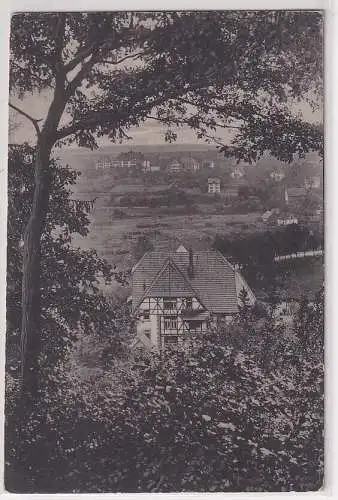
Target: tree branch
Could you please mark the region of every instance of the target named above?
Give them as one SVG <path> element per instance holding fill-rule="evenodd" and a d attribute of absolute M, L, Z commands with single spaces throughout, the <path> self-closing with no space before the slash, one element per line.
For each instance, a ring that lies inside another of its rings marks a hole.
<path fill-rule="evenodd" d="M 91 45 L 79 51 L 78 52 L 70 62 L 64 66 L 65 72 L 67 73 L 71 71 L 79 64 L 92 54 L 95 46 L 93 43 Z"/>
<path fill-rule="evenodd" d="M 55 35 L 55 54 L 56 58 L 55 65 L 55 70 L 56 74 L 55 76 L 56 80 L 56 84 L 60 89 L 64 87 L 65 76 L 66 76 L 62 59 L 63 44 L 65 31 L 65 24 L 66 18 L 65 13 L 58 13 L 58 20 Z"/>
<path fill-rule="evenodd" d="M 203 137 L 208 140 L 210 140 L 216 144 L 222 147 L 225 146 L 224 142 L 221 141 L 220 138 L 216 138 L 215 136 L 209 135 L 205 133 L 203 133 Z"/>
<path fill-rule="evenodd" d="M 33 125 L 39 137 L 41 132 L 38 123 L 42 121 L 42 119 L 35 119 L 25 112 L 16 106 L 9 102 L 9 106 L 20 114 L 22 115 L 32 122 Z"/>
<path fill-rule="evenodd" d="M 217 123 L 216 122 L 213 126 L 220 128 L 229 129 L 241 129 L 241 127 L 239 126 L 233 125 L 229 125 Z M 150 115 L 146 115 L 145 118 L 152 119 L 168 124 L 170 123 L 170 120 L 164 119 L 166 118 L 161 118 Z M 188 118 L 184 120 L 175 119 L 171 120 L 176 123 L 178 123 L 189 126 L 189 121 L 193 117 L 188 117 Z M 200 120 L 205 125 L 210 127 L 206 121 Z"/>
<path fill-rule="evenodd" d="M 81 121 L 76 122 L 66 126 L 65 126 L 56 132 L 57 140 L 65 139 L 64 138 L 77 132 L 87 127 L 94 126 L 100 123 L 101 119 L 101 116 L 96 116 L 91 119 L 88 119 Z"/>
<path fill-rule="evenodd" d="M 144 53 L 144 51 L 140 51 L 140 52 L 132 54 L 127 55 L 118 60 L 114 61 L 113 60 L 111 61 L 105 60 L 99 61 L 105 64 L 108 64 L 117 65 L 129 59 L 136 59 L 143 55 Z"/>
<path fill-rule="evenodd" d="M 55 33 L 56 55 L 58 59 L 61 63 L 61 57 L 63 48 L 63 44 L 65 29 L 65 22 L 66 18 L 64 12 L 58 14 L 58 20 L 56 29 Z"/>
<path fill-rule="evenodd" d="M 74 80 L 71 80 L 66 89 L 66 95 L 68 98 L 75 92 L 76 88 L 80 85 L 82 81 L 95 64 L 99 61 L 92 55 L 91 59 L 82 65 L 82 67 L 73 79 Z"/>

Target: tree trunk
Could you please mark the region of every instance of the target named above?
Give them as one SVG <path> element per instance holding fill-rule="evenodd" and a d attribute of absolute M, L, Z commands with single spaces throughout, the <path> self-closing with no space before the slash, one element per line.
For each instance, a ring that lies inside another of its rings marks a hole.
<path fill-rule="evenodd" d="M 22 293 L 22 314 L 21 337 L 21 365 L 22 389 L 24 394 L 33 398 L 38 394 L 38 359 L 41 347 L 40 318 L 41 314 L 40 285 L 41 263 L 41 237 L 47 214 L 49 194 L 49 166 L 51 147 L 46 139 L 41 135 L 37 143 L 35 163 L 35 187 L 31 214 L 25 231 L 24 242 Z"/>

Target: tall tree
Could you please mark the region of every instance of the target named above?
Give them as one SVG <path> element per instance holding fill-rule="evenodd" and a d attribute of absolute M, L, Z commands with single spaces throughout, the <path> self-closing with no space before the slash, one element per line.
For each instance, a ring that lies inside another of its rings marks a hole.
<path fill-rule="evenodd" d="M 268 11 L 256 12 L 217 11 L 213 12 L 97 13 L 21 13 L 13 16 L 11 30 L 10 83 L 11 95 L 21 98 L 27 93 L 47 91 L 51 102 L 44 117 L 33 117 L 12 101 L 11 108 L 30 120 L 36 131 L 35 172 L 35 190 L 24 239 L 22 294 L 22 377 L 24 390 L 30 394 L 36 383 L 38 369 L 36 359 L 40 348 L 41 314 L 40 285 L 41 263 L 41 237 L 46 220 L 51 186 L 53 179 L 49 166 L 55 145 L 76 143 L 80 146 L 96 147 L 96 137 L 107 136 L 113 141 L 126 138 L 128 129 L 151 117 L 164 123 L 167 128 L 166 139 L 173 140 L 176 136 L 170 125 L 188 125 L 207 140 L 214 140 L 219 130 L 227 129 L 232 132 L 230 145 L 221 145 L 224 154 L 251 160 L 268 151 L 279 158 L 290 161 L 295 153 L 303 154 L 310 150 L 322 150 L 322 131 L 319 126 L 305 122 L 292 112 L 292 102 L 305 98 L 314 107 L 319 94 L 322 71 L 322 14 L 314 12 L 282 12 Z"/>
<path fill-rule="evenodd" d="M 112 307 L 111 301 L 101 292 L 100 283 L 109 283 L 114 276 L 119 279 L 114 269 L 103 259 L 98 257 L 95 250 L 85 250 L 69 245 L 73 234 L 84 236 L 88 233 L 90 203 L 79 202 L 72 199 L 71 189 L 77 178 L 77 173 L 53 161 L 49 166 L 53 180 L 50 192 L 50 199 L 41 244 L 42 251 L 41 268 L 41 307 L 42 345 L 40 353 L 40 366 L 45 373 L 66 356 L 75 341 L 84 334 L 93 341 L 100 340 L 99 344 L 105 349 L 107 343 L 115 356 L 122 353 L 124 343 L 118 331 L 127 339 L 128 325 L 120 323 L 125 320 L 123 310 L 116 304 Z M 25 144 L 18 146 L 11 146 L 9 150 L 8 179 L 9 203 L 8 209 L 7 280 L 7 330 L 6 355 L 7 372 L 17 382 L 20 363 L 19 351 L 22 271 L 22 243 L 25 227 L 30 214 L 34 188 L 34 149 Z"/>

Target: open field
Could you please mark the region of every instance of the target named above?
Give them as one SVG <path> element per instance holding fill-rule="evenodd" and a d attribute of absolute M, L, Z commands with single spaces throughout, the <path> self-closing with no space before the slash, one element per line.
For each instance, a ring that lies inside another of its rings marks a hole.
<path fill-rule="evenodd" d="M 113 216 L 113 209 L 109 207 L 96 207 L 93 211 L 89 237 L 76 239 L 74 243 L 81 246 L 95 248 L 99 254 L 112 263 L 129 267 L 132 262 L 126 257 L 120 258 L 132 252 L 139 236 L 145 236 L 157 247 L 174 247 L 182 242 L 193 247 L 210 247 L 216 234 L 242 234 L 263 229 L 264 225 L 260 220 L 260 214 L 206 215 L 191 215 L 165 216 L 157 217 L 155 212 L 153 216 L 143 215 L 146 210 L 136 209 L 134 215 L 127 218 L 120 219 Z"/>

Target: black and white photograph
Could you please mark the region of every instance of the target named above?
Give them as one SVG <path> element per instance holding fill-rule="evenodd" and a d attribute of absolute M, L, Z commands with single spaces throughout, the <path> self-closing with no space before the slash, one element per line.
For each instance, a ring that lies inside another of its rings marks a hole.
<path fill-rule="evenodd" d="M 324 67 L 325 14 L 323 10 L 272 10 L 42 11 L 12 13 L 10 26 L 7 209 L 5 419 L 4 490 L 13 493 L 180 493 L 316 492 L 325 488 L 324 461 L 324 214 Z"/>

